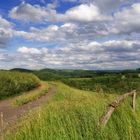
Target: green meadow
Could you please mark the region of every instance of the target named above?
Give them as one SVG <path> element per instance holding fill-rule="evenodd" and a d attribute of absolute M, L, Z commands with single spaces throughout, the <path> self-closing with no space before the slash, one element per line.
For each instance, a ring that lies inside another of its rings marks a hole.
<path fill-rule="evenodd" d="M 129 99 L 124 102 L 121 106 L 117 108 L 106 126 L 98 128 L 97 125 L 100 117 L 105 110 L 108 104 L 118 96 L 117 94 L 105 94 L 107 95 L 96 93 L 97 92 L 86 91 L 75 89 L 61 83 L 55 83 L 57 86 L 57 91 L 54 97 L 50 100 L 49 104 L 42 107 L 35 111 L 32 111 L 24 118 L 17 124 L 17 128 L 14 133 L 9 131 L 5 136 L 5 140 L 113 140 L 136 140 L 140 139 L 140 99 L 137 97 L 137 105 L 136 112 L 133 112 L 131 105 L 131 100 Z"/>
<path fill-rule="evenodd" d="M 1 97 L 5 97 L 5 94 L 9 98 L 13 98 L 13 94 L 16 97 L 13 103 L 16 107 L 21 106 L 39 98 L 47 93 L 50 86 L 56 88 L 54 95 L 50 98 L 48 102 L 36 109 L 32 110 L 24 116 L 18 120 L 16 124 L 14 124 L 4 131 L 3 138 L 4 136 L 4 140 L 140 140 L 140 100 L 139 95 L 140 79 L 138 73 L 133 74 L 131 73 L 127 74 L 121 73 L 122 74 L 115 73 L 101 74 L 93 73 L 88 77 L 86 72 L 82 72 L 82 78 L 81 76 L 81 72 L 78 76 L 77 73 L 72 75 L 68 72 L 64 73 L 63 78 L 55 79 L 56 74 L 53 80 L 46 81 L 42 82 L 42 78 L 40 81 L 32 72 L 2 71 L 0 74 L 1 83 L 1 87 L 3 87 L 3 92 L 0 93 Z M 106 125 L 98 126 L 99 120 L 102 115 L 106 110 L 109 104 L 113 101 L 119 96 L 123 94 L 132 90 L 137 89 L 136 104 L 136 108 L 135 112 L 132 108 L 132 99 L 133 98 L 129 97 L 116 108 Z M 43 85 L 43 88 L 39 88 L 39 85 Z"/>

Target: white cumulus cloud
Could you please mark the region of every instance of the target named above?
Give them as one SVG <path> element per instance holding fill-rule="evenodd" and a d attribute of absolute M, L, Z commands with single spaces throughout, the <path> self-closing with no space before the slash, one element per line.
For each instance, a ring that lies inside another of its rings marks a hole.
<path fill-rule="evenodd" d="M 64 12 L 66 13 L 59 13 L 56 11 L 54 6 L 47 5 L 49 6 L 47 7 L 41 7 L 38 5 L 32 5 L 24 2 L 17 6 L 15 7 L 10 11 L 9 16 L 14 19 L 20 20 L 26 22 L 34 22 L 59 21 L 80 21 L 84 22 L 95 21 L 99 21 L 106 20 L 110 19 L 110 17 L 103 14 L 97 6 L 93 4 L 81 4 L 72 8 L 71 8 Z"/>
<path fill-rule="evenodd" d="M 13 27 L 12 22 L 11 24 L 8 20 L 4 19 L 0 14 L 0 48 L 5 48 L 7 45 L 8 41 L 12 36 L 12 25 Z"/>
<path fill-rule="evenodd" d="M 79 42 L 79 44 L 73 44 L 66 46 L 68 47 L 52 48 L 47 48 L 49 49 L 43 48 L 34 48 L 22 47 L 18 48 L 17 52 L 20 53 L 20 60 L 24 63 L 25 61 L 28 65 L 31 63 L 35 64 L 35 67 L 39 67 L 41 64 L 41 67 L 62 68 L 75 68 L 100 69 L 109 69 L 122 68 L 120 69 L 126 68 L 130 68 L 132 64 L 135 68 L 139 65 L 140 57 L 140 42 L 138 41 L 117 40 L 113 40 L 111 41 L 107 41 L 99 43 L 99 42 L 82 43 L 82 46 Z"/>

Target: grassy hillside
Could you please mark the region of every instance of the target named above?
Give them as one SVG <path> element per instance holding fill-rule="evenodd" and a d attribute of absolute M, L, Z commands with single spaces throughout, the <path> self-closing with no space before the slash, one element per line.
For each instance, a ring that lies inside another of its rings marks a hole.
<path fill-rule="evenodd" d="M 32 70 L 20 68 L 14 68 L 9 71 L 13 71 L 24 72 L 30 73 L 33 72 Z"/>
<path fill-rule="evenodd" d="M 40 79 L 45 80 L 52 80 L 50 81 L 56 80 L 60 80 L 64 78 L 74 77 L 72 78 L 80 77 L 93 77 L 91 76 L 95 75 L 95 71 L 89 70 L 64 70 L 48 69 L 43 69 L 41 70 L 37 70 L 33 72 L 33 73 L 39 77 Z"/>
<path fill-rule="evenodd" d="M 35 75 L 26 73 L 15 72 L 5 71 L 0 71 L 0 99 L 5 97 L 8 96 L 14 95 L 19 93 L 22 92 L 30 90 L 38 86 L 39 86 L 40 81 Z"/>
<path fill-rule="evenodd" d="M 125 75 L 131 77 L 137 77 L 138 73 L 140 73 L 140 72 L 139 68 L 138 70 L 122 70 L 124 71 L 116 70 L 102 70 L 104 71 L 95 70 L 97 71 L 93 70 L 79 70 L 59 69 L 61 70 L 57 69 L 49 69 L 45 68 L 47 69 L 35 70 L 31 70 L 19 68 L 14 68 L 16 69 L 11 69 L 11 71 L 17 71 L 22 72 L 33 73 L 37 76 L 42 80 L 48 80 L 52 81 L 56 80 L 60 80 L 68 78 L 92 78 L 98 76 L 110 76 Z"/>
<path fill-rule="evenodd" d="M 57 88 L 58 88 L 57 92 L 49 104 L 37 110 L 32 112 L 19 123 L 18 122 L 17 127 L 18 128 L 14 129 L 14 133 L 7 132 L 7 135 L 5 136 L 5 140 L 140 140 L 140 100 L 138 96 L 137 101 L 137 105 L 136 112 L 133 112 L 130 105 L 130 99 L 129 99 L 119 107 L 117 109 L 114 113 L 106 126 L 101 128 L 97 128 L 96 126 L 100 117 L 104 111 L 108 103 L 109 103 L 118 95 L 114 94 L 106 94 L 106 95 L 93 92 L 85 91 L 80 90 L 71 88 L 70 87 L 60 83 L 57 83 Z"/>

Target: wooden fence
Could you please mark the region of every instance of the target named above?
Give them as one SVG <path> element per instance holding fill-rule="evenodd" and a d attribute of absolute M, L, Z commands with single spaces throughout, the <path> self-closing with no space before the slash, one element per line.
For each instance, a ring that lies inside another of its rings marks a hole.
<path fill-rule="evenodd" d="M 100 118 L 99 120 L 98 127 L 104 125 L 105 126 L 110 118 L 114 111 L 127 97 L 131 96 L 132 98 L 132 107 L 135 112 L 136 106 L 136 90 L 134 90 L 130 92 L 120 96 L 116 99 L 110 104 L 109 105 L 107 109 Z"/>

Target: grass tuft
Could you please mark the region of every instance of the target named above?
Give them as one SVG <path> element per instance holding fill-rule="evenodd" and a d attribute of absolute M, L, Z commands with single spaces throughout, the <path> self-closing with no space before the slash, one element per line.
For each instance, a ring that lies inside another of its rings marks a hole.
<path fill-rule="evenodd" d="M 16 98 L 13 102 L 13 105 L 16 106 L 20 106 L 24 104 L 26 104 L 32 101 L 37 99 L 42 96 L 43 96 L 47 93 L 48 93 L 49 86 L 48 85 L 46 82 L 42 82 L 41 85 L 41 86 L 34 90 L 26 93 L 24 93 Z"/>

